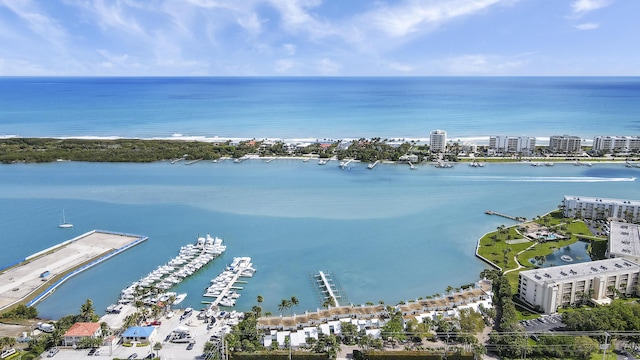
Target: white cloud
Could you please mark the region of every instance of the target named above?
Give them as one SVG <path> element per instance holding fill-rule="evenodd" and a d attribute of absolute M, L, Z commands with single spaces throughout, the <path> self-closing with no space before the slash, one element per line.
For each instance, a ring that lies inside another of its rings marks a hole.
<path fill-rule="evenodd" d="M 601 26 L 597 23 L 584 23 L 580 24 L 574 25 L 575 28 L 579 30 L 590 30 L 597 29 Z"/>
<path fill-rule="evenodd" d="M 288 43 L 282 46 L 284 51 L 286 55 L 291 56 L 295 55 L 296 53 L 297 48 L 296 45 Z"/>
<path fill-rule="evenodd" d="M 72 4 L 76 5 L 95 17 L 100 27 L 105 31 L 111 31 L 108 29 L 113 29 L 144 37 L 147 37 L 144 27 L 139 24 L 134 16 L 128 14 L 127 10 L 130 8 L 138 8 L 142 5 L 130 1 L 116 2 L 100 0 L 89 2 L 73 2 Z"/>
<path fill-rule="evenodd" d="M 388 64 L 388 68 L 395 71 L 400 72 L 406 73 L 411 72 L 415 70 L 415 67 L 409 65 L 393 62 L 392 62 Z"/>
<path fill-rule="evenodd" d="M 0 0 L 0 3 L 12 11 L 17 16 L 23 20 L 31 31 L 36 34 L 42 39 L 44 39 L 58 47 L 61 49 L 68 36 L 65 30 L 57 20 L 46 15 L 42 12 L 29 0 L 18 1 L 6 0 Z"/>
<path fill-rule="evenodd" d="M 432 30 L 443 23 L 450 20 L 461 16 L 473 14 L 500 3 L 509 3 L 512 1 L 506 0 L 463 0 L 439 1 L 435 0 L 427 1 L 419 1 L 415 0 L 405 2 L 399 5 L 389 6 L 383 6 L 362 16 L 361 23 L 370 23 L 378 30 L 392 37 L 402 37 L 416 32 Z"/>
<path fill-rule="evenodd" d="M 341 70 L 342 66 L 336 62 L 328 58 L 324 58 L 319 62 L 318 66 L 318 70 L 321 74 L 326 75 L 336 75 Z"/>
<path fill-rule="evenodd" d="M 583 14 L 595 10 L 609 6 L 613 2 L 610 0 L 575 0 L 571 6 L 575 14 Z"/>
<path fill-rule="evenodd" d="M 278 60 L 276 63 L 276 69 L 275 67 L 276 72 L 284 74 L 285 73 L 287 73 L 296 66 L 296 62 L 290 59 L 281 59 L 283 60 Z"/>
<path fill-rule="evenodd" d="M 526 64 L 526 60 L 514 60 L 523 56 L 507 57 L 497 55 L 475 54 L 469 54 L 445 59 L 441 62 L 446 72 L 452 75 L 508 75 L 512 71 Z"/>
<path fill-rule="evenodd" d="M 256 36 L 261 32 L 262 28 L 262 22 L 259 17 L 255 12 L 242 16 L 238 16 L 237 21 L 239 25 L 249 32 L 252 36 Z"/>

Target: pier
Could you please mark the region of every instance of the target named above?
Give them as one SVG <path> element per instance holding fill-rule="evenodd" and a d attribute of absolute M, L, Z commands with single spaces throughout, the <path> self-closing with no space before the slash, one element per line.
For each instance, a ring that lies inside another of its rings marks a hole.
<path fill-rule="evenodd" d="M 31 306 L 37 303 L 55 291 L 55 289 L 72 277 L 101 263 L 120 253 L 129 249 L 146 240 L 146 236 L 135 235 L 122 233 L 93 230 L 77 237 L 40 251 L 2 270 L 0 274 L 0 311 L 15 304 L 24 303 L 31 299 L 26 305 Z M 40 277 L 45 272 L 49 272 L 48 276 Z"/>
<path fill-rule="evenodd" d="M 380 163 L 380 160 L 376 160 L 375 162 L 368 165 L 368 169 L 370 169 L 370 170 L 374 168 L 376 165 Z"/>
<path fill-rule="evenodd" d="M 327 300 L 333 301 L 334 305 L 331 307 L 336 307 L 340 306 L 339 300 L 343 302 L 343 303 L 347 301 L 340 288 L 334 281 L 329 274 L 325 274 L 323 271 L 319 271 L 314 277 L 316 283 L 321 293 L 321 297 L 324 304 Z"/>
<path fill-rule="evenodd" d="M 194 159 L 196 160 L 192 160 L 185 163 L 185 165 L 191 165 L 200 161 L 202 161 L 202 159 Z"/>
<path fill-rule="evenodd" d="M 236 257 L 230 266 L 213 280 L 211 281 L 211 285 L 207 288 L 204 297 L 213 297 L 216 299 L 209 303 L 212 306 L 218 306 L 218 305 L 230 307 L 235 306 L 236 299 L 241 295 L 234 291 L 237 290 L 242 290 L 243 288 L 234 284 L 240 283 L 239 278 L 242 277 L 252 277 L 255 270 L 252 266 L 251 259 L 250 257 Z"/>
<path fill-rule="evenodd" d="M 485 213 L 489 215 L 495 215 L 499 216 L 516 221 L 523 222 L 525 222 L 527 218 L 523 217 L 518 217 L 505 214 L 497 212 L 490 210 L 486 210 Z"/>
<path fill-rule="evenodd" d="M 415 167 L 409 160 L 408 164 L 411 170 L 415 170 Z"/>
<path fill-rule="evenodd" d="M 351 164 L 350 163 L 354 161 L 353 159 L 349 159 L 349 160 L 341 162 L 339 165 L 342 169 L 346 168 L 347 167 Z"/>

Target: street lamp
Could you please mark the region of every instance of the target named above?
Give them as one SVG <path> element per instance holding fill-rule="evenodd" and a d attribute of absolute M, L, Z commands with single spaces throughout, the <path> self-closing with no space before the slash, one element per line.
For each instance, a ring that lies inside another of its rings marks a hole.
<path fill-rule="evenodd" d="M 603 350 L 603 360 L 607 359 L 606 358 L 606 351 L 609 345 L 608 342 L 608 337 L 611 335 L 605 331 L 604 333 L 605 337 L 605 342 L 601 347 Z"/>

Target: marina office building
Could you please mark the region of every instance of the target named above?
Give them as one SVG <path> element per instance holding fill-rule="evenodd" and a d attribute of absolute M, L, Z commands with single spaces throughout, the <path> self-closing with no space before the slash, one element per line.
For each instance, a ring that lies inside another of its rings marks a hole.
<path fill-rule="evenodd" d="M 590 301 L 597 304 L 608 304 L 617 293 L 629 295 L 635 292 L 638 284 L 638 276 L 640 272 L 640 265 L 623 258 L 614 258 L 597 261 L 523 271 L 519 273 L 518 296 L 521 300 L 533 307 L 537 307 L 547 314 L 555 313 L 560 306 L 569 306 L 577 303 Z"/>
<path fill-rule="evenodd" d="M 605 220 L 609 218 L 614 218 L 623 219 L 629 222 L 637 222 L 640 215 L 640 201 L 634 200 L 611 199 L 579 196 L 571 196 L 565 195 L 563 200 L 564 214 L 565 217 L 590 219 L 599 220 Z"/>

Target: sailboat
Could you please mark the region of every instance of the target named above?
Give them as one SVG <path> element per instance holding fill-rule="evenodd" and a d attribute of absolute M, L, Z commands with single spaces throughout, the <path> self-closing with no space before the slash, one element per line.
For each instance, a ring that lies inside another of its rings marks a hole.
<path fill-rule="evenodd" d="M 59 224 L 59 228 L 72 228 L 73 226 L 73 224 L 66 222 L 66 220 L 64 210 L 63 210 L 62 214 L 61 223 Z"/>

